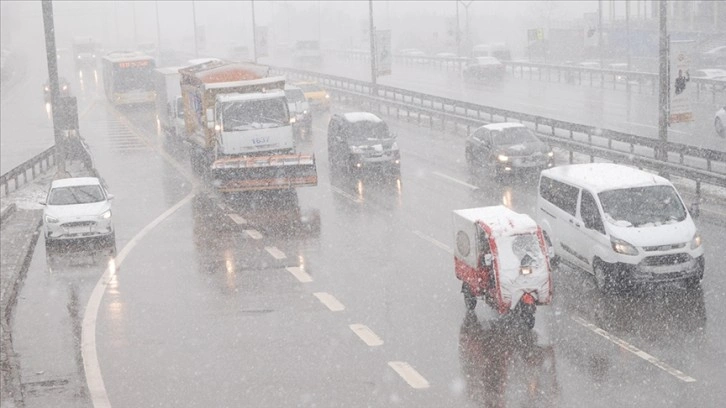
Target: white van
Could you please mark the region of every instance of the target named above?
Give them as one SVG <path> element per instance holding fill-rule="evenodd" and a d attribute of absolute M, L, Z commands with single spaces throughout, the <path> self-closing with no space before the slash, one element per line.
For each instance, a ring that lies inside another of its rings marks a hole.
<path fill-rule="evenodd" d="M 561 166 L 543 170 L 540 175 L 536 208 L 536 216 L 548 242 L 553 247 L 557 259 L 593 273 L 598 287 L 603 291 L 634 286 L 638 284 L 684 280 L 688 286 L 696 286 L 704 276 L 704 252 L 700 236 L 682 199 L 671 183 L 665 178 L 627 166 L 607 163 L 592 163 Z"/>

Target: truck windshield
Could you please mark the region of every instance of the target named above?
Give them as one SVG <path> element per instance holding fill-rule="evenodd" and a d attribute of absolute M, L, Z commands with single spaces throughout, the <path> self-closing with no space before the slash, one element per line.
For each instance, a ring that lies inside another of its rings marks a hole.
<path fill-rule="evenodd" d="M 227 131 L 244 130 L 279 127 L 289 125 L 289 114 L 285 98 L 275 98 L 273 99 L 249 100 L 229 102 L 223 106 L 221 118 L 223 129 Z"/>
<path fill-rule="evenodd" d="M 306 100 L 303 91 L 300 89 L 286 89 L 285 92 L 286 97 L 290 103 L 300 102 L 304 102 Z"/>
<path fill-rule="evenodd" d="M 645 227 L 680 222 L 686 218 L 686 211 L 681 200 L 672 186 L 666 185 L 659 185 L 655 186 L 638 187 L 605 191 L 598 194 L 607 220 L 616 225 L 628 227 Z"/>
<path fill-rule="evenodd" d="M 74 47 L 76 55 L 83 53 L 94 53 L 95 49 L 95 45 L 92 43 L 79 43 L 74 45 Z"/>

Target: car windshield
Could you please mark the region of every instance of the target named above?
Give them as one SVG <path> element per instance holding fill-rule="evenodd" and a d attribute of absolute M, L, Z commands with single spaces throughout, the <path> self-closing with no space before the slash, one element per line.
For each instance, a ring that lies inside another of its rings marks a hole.
<path fill-rule="evenodd" d="M 509 128 L 505 128 L 500 130 L 492 130 L 491 132 L 492 140 L 495 145 L 505 146 L 530 143 L 540 143 L 539 139 L 533 134 L 531 130 L 525 127 L 513 127 Z"/>
<path fill-rule="evenodd" d="M 285 91 L 285 95 L 288 101 L 288 102 L 292 103 L 299 102 L 303 102 L 306 100 L 304 94 L 301 89 L 286 89 Z"/>
<path fill-rule="evenodd" d="M 104 201 L 105 199 L 102 189 L 99 185 L 85 185 L 81 186 L 73 186 L 53 188 L 49 194 L 48 203 L 50 205 L 70 205 L 92 203 Z"/>
<path fill-rule="evenodd" d="M 279 127 L 289 124 L 289 115 L 287 107 L 286 100 L 282 98 L 271 98 L 273 99 L 249 100 L 229 102 L 224 105 L 222 111 L 222 125 L 224 130 L 229 131 Z"/>
<path fill-rule="evenodd" d="M 528 264 L 533 266 L 540 265 L 545 258 L 536 233 L 524 233 L 497 238 L 498 250 L 498 260 L 501 268 L 519 268 L 522 264 L 522 260 L 527 254 L 532 259 Z"/>
<path fill-rule="evenodd" d="M 344 126 L 344 137 L 349 140 L 358 142 L 374 140 L 382 140 L 391 138 L 386 122 L 360 121 L 349 123 Z"/>
<path fill-rule="evenodd" d="M 680 222 L 686 218 L 686 211 L 681 200 L 673 187 L 666 185 L 639 187 L 605 191 L 598 194 L 601 202 L 606 219 L 613 224 L 628 227 L 645 227 Z"/>

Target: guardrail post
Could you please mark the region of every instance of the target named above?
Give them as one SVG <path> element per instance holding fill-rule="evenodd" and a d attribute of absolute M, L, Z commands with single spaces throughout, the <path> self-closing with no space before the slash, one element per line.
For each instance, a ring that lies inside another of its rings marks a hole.
<path fill-rule="evenodd" d="M 691 208 L 691 215 L 694 217 L 698 217 L 700 214 L 701 191 L 701 179 L 696 179 L 696 193 L 695 202 L 692 203 Z"/>
<path fill-rule="evenodd" d="M 574 162 L 574 153 L 571 149 L 569 152 L 569 164 L 573 164 Z"/>

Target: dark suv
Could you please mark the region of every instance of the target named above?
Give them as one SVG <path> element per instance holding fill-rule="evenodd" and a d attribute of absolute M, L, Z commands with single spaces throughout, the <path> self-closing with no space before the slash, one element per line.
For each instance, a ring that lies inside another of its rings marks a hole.
<path fill-rule="evenodd" d="M 328 152 L 331 168 L 342 168 L 349 171 L 379 168 L 383 170 L 390 170 L 396 173 L 400 173 L 400 156 L 396 138 L 390 131 L 386 123 L 376 115 L 366 112 L 350 112 L 342 114 L 334 114 L 331 118 L 328 129 Z"/>
<path fill-rule="evenodd" d="M 477 128 L 466 141 L 465 156 L 470 169 L 474 170 L 480 168 L 488 170 L 499 180 L 503 175 L 519 172 L 533 172 L 537 174 L 542 170 L 554 166 L 554 154 L 551 148 L 539 139 L 530 129 L 519 123 L 494 123 Z"/>

